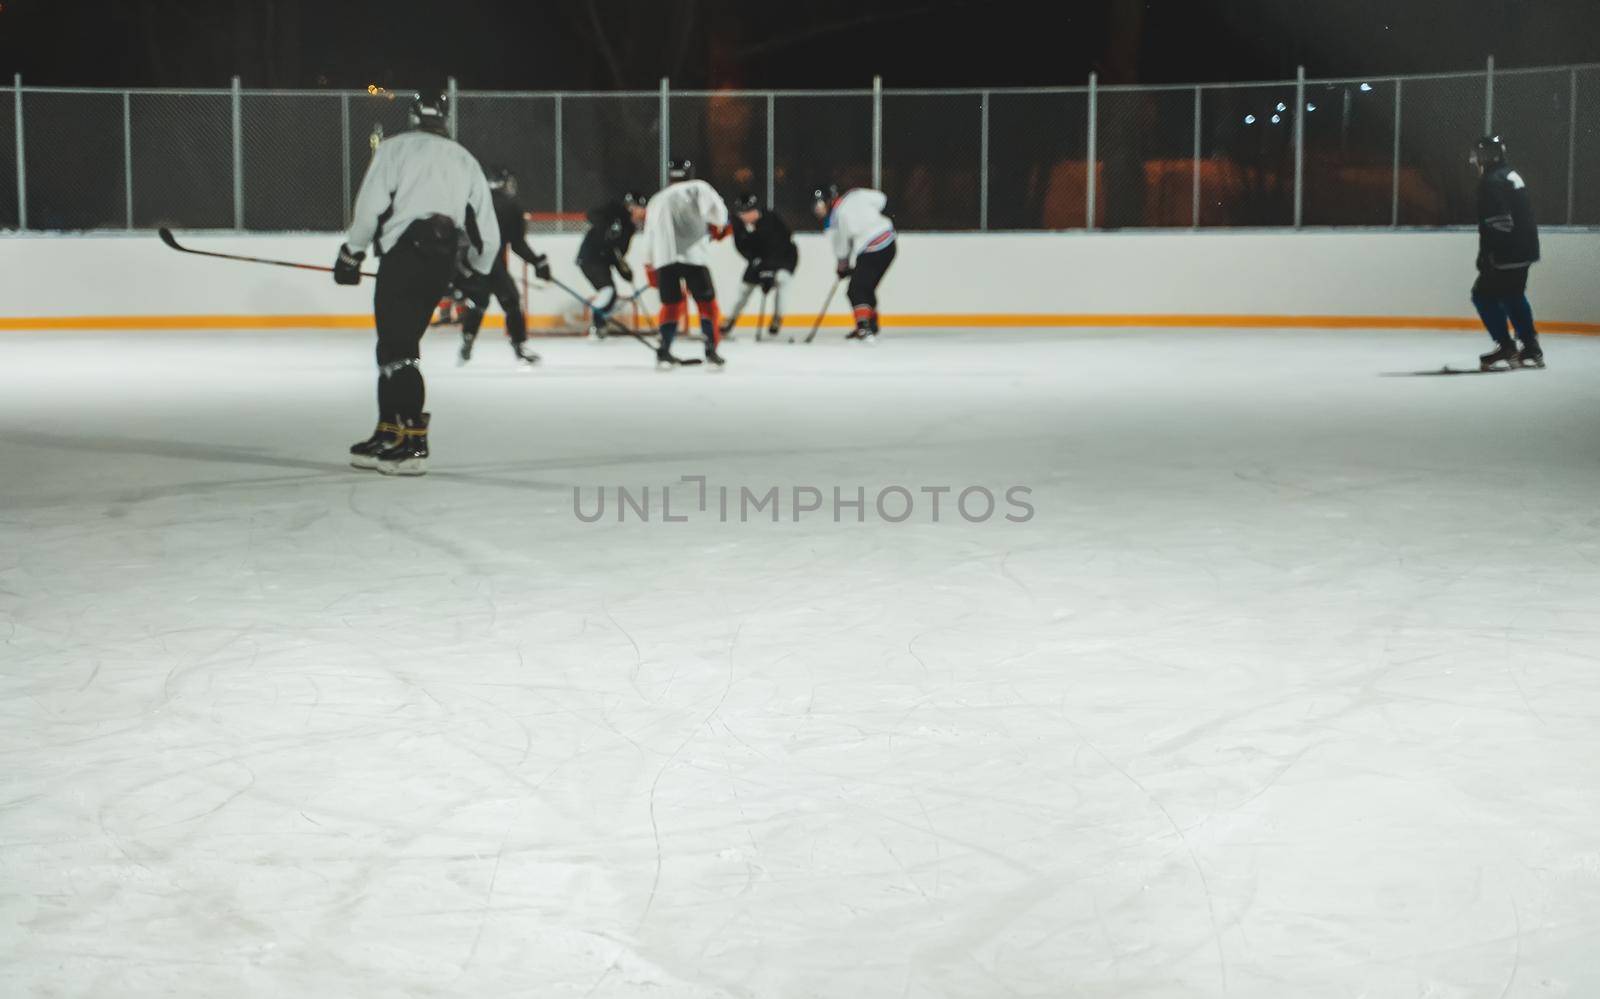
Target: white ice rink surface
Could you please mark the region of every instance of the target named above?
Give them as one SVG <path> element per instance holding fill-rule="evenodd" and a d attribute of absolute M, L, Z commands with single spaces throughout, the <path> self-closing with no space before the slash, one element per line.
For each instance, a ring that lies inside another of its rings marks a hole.
<path fill-rule="evenodd" d="M 519 373 L 501 341 L 458 371 L 449 335 L 426 343 L 434 458 L 427 478 L 401 481 L 346 469 L 342 452 L 371 427 L 371 338 L 358 332 L 3 334 L 0 353 L 0 995 L 126 997 L 1428 997 L 1600 996 L 1600 340 L 1549 337 L 1550 370 L 1481 377 L 1381 377 L 1472 360 L 1487 341 L 1471 334 L 1141 332 L 892 336 L 876 348 L 733 344 L 728 371 L 654 372 L 636 343 L 548 342 L 544 370 Z M 580 523 L 571 487 L 664 485 L 686 474 L 733 486 L 1031 486 L 1031 522 L 907 521 L 764 523 Z"/>

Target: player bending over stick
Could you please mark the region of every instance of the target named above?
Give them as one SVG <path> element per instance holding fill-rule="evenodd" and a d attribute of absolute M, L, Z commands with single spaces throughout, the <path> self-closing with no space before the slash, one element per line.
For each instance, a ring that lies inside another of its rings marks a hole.
<path fill-rule="evenodd" d="M 650 284 L 658 290 L 661 303 L 660 320 L 660 344 L 657 354 L 657 368 L 666 370 L 682 362 L 669 351 L 675 335 L 687 316 L 686 290 L 694 298 L 705 343 L 705 363 L 720 368 L 725 362 L 717 350 L 720 340 L 715 292 L 708 264 L 709 241 L 726 237 L 729 231 L 727 206 L 713 188 L 703 180 L 693 179 L 691 162 L 676 159 L 669 161 L 669 185 L 649 201 L 643 232 L 646 272 Z"/>

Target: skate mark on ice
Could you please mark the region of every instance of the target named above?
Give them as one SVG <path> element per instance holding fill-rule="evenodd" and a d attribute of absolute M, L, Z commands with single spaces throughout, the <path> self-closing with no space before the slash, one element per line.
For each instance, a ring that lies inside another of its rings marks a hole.
<path fill-rule="evenodd" d="M 1014 553 L 1014 549 L 1008 549 L 1001 558 L 999 566 L 999 574 L 1013 584 L 1027 596 L 1029 600 L 1037 605 L 1037 600 L 1032 590 L 1018 577 L 1009 568 L 1009 560 Z"/>
<path fill-rule="evenodd" d="M 1228 992 L 1228 969 L 1219 925 L 1217 921 L 1214 898 L 1202 866 L 1183 829 L 1163 803 L 1136 778 L 1113 760 L 1095 743 L 1085 737 L 1081 729 L 1073 719 L 1063 713 L 1061 717 L 1073 731 L 1074 735 L 1109 767 L 1139 790 L 1154 807 L 1162 814 L 1183 846 L 1200 881 L 1205 897 L 1206 907 L 1219 964 L 1219 973 L 1223 994 Z"/>
<path fill-rule="evenodd" d="M 640 647 L 629 631 L 621 625 L 610 611 L 605 595 L 601 594 L 601 611 L 617 631 L 628 641 L 634 652 L 635 662 L 629 674 L 629 681 L 630 685 L 641 700 L 647 703 L 655 703 L 644 695 L 638 684 L 638 677 L 643 665 L 643 657 Z"/>
<path fill-rule="evenodd" d="M 466 974 L 475 960 L 487 922 L 489 918 L 499 872 L 511 830 L 511 825 L 509 821 L 504 830 L 495 856 L 487 889 L 480 911 L 472 942 L 468 954 L 456 976 L 457 979 Z"/>
<path fill-rule="evenodd" d="M 1523 933 L 1520 920 L 1520 913 L 1514 896 L 1509 895 L 1514 924 L 1514 948 L 1512 965 L 1506 981 L 1499 994 L 1498 999 L 1506 999 L 1510 994 L 1520 968 L 1520 962 L 1522 954 L 1522 939 Z"/>
<path fill-rule="evenodd" d="M 102 666 L 102 660 L 97 657 L 94 661 L 93 668 L 86 679 L 77 687 L 77 692 L 81 693 L 88 689 L 93 683 L 100 673 Z"/>
<path fill-rule="evenodd" d="M 658 892 L 663 863 L 659 825 L 656 813 L 656 804 L 658 789 L 663 776 L 686 747 L 715 717 L 727 699 L 733 685 L 735 663 L 734 654 L 743 626 L 742 620 L 737 627 L 727 650 L 728 671 L 726 684 L 716 702 L 702 720 L 690 730 L 657 772 L 651 784 L 648 802 L 655 857 L 655 866 L 650 890 L 636 927 L 642 928 L 647 920 Z"/>
<path fill-rule="evenodd" d="M 1534 718 L 1542 726 L 1548 727 L 1548 722 L 1532 704 L 1518 675 L 1516 666 L 1512 663 L 1512 651 L 1515 644 L 1514 625 L 1508 623 L 1503 630 L 1502 663 L 1504 670 L 1517 692 L 1520 700 L 1530 716 Z"/>

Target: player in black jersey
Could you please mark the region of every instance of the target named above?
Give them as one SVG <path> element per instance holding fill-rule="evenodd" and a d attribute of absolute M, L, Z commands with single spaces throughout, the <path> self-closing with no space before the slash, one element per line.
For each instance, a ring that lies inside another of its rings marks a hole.
<path fill-rule="evenodd" d="M 1487 371 L 1499 364 L 1544 367 L 1544 358 L 1526 291 L 1530 267 L 1540 258 L 1538 231 L 1526 182 L 1509 163 L 1504 142 L 1496 135 L 1479 138 L 1469 158 L 1480 174 L 1477 199 L 1479 246 L 1477 261 L 1478 277 L 1472 288 L 1472 301 L 1496 347 L 1480 357 L 1480 366 Z M 1512 340 L 1513 329 L 1518 342 Z"/>
<path fill-rule="evenodd" d="M 517 185 L 515 176 L 503 167 L 486 171 L 501 240 L 489 276 L 490 288 L 505 312 L 507 333 L 517 359 L 523 364 L 532 365 L 539 361 L 539 356 L 527 347 L 526 322 L 517 285 L 509 271 L 506 254 L 507 248 L 531 265 L 540 280 L 550 280 L 551 274 L 547 257 L 534 251 L 526 241 L 525 210 L 516 197 Z M 469 359 L 486 310 L 469 305 L 462 319 L 462 340 L 459 357 L 464 365 Z"/>
<path fill-rule="evenodd" d="M 733 205 L 737 220 L 733 227 L 733 237 L 736 249 L 747 261 L 740 294 L 732 312 L 723 325 L 723 334 L 730 332 L 753 294 L 759 287 L 764 299 L 770 293 L 773 301 L 771 319 L 767 329 L 768 334 L 776 337 L 782 326 L 784 292 L 797 266 L 798 252 L 791 229 L 774 211 L 762 205 L 757 196 L 749 192 L 738 195 Z"/>
<path fill-rule="evenodd" d="M 633 283 L 633 272 L 625 259 L 634 236 L 645 221 L 647 198 L 645 194 L 629 191 L 618 199 L 592 209 L 587 213 L 590 226 L 581 243 L 576 261 L 581 271 L 597 293 L 590 302 L 592 315 L 590 333 L 591 338 L 603 338 L 607 318 L 619 301 L 612 277 L 613 269 L 625 282 Z"/>

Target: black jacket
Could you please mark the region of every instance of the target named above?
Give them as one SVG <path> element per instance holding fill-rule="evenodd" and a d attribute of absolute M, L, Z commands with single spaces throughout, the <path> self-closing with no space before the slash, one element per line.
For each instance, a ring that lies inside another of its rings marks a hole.
<path fill-rule="evenodd" d="M 1479 241 L 1478 267 L 1480 271 L 1526 268 L 1540 259 L 1538 232 L 1527 187 L 1520 175 L 1507 164 L 1500 164 L 1484 173 L 1479 183 L 1477 202 Z"/>
<path fill-rule="evenodd" d="M 758 264 L 761 270 L 795 270 L 797 263 L 798 251 L 790 228 L 774 211 L 763 209 L 754 229 L 747 229 L 741 220 L 733 219 L 732 226 L 735 246 L 739 253 L 754 266 Z"/>
<path fill-rule="evenodd" d="M 627 206 L 618 200 L 592 209 L 587 213 L 590 226 L 580 245 L 577 260 L 578 264 L 599 264 L 610 266 L 625 258 L 636 230 Z"/>
<path fill-rule="evenodd" d="M 508 247 L 517 255 L 530 264 L 537 264 L 539 255 L 527 244 L 525 210 L 517 200 L 500 189 L 491 189 L 492 201 L 501 238 L 502 245 L 495 259 L 503 265 L 505 261 L 505 251 Z"/>

